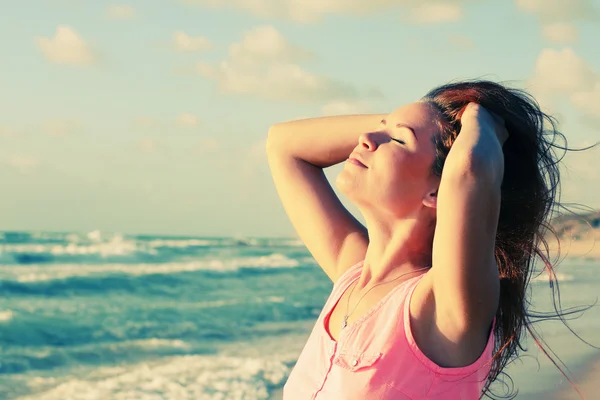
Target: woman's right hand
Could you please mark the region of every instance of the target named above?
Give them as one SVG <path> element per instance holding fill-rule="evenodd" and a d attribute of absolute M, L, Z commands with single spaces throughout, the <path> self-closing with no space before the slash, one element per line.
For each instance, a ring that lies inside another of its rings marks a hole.
<path fill-rule="evenodd" d="M 478 124 L 482 130 L 494 132 L 495 137 L 497 138 L 501 146 L 505 143 L 509 136 L 504 119 L 481 105 L 477 103 L 471 102 L 465 108 L 461 116 L 461 123 L 463 127 L 472 123 Z"/>

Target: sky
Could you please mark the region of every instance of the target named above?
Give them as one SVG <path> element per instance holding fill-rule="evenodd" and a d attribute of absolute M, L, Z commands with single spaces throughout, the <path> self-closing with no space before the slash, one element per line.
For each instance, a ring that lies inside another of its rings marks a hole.
<path fill-rule="evenodd" d="M 433 87 L 454 80 L 480 78 L 502 82 L 530 91 L 548 112 L 557 118 L 570 147 L 584 147 L 600 140 L 600 53 L 596 44 L 600 33 L 600 0 L 433 1 L 429 0 L 137 0 L 119 3 L 97 0 L 34 0 L 3 2 L 0 17 L 0 179 L 0 230 L 67 231 L 209 236 L 295 236 L 278 198 L 266 162 L 265 141 L 269 127 L 276 122 L 328 115 L 388 112 L 418 99 Z M 563 159 L 562 200 L 600 209 L 600 146 L 584 152 L 570 153 Z M 339 165 L 325 170 L 331 183 L 342 169 Z M 343 203 L 362 221 L 357 209 L 340 195 Z"/>

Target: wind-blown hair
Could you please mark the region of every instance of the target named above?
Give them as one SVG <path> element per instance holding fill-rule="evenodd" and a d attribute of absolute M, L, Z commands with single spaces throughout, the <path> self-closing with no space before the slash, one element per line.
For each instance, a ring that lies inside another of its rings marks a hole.
<path fill-rule="evenodd" d="M 566 324 L 564 317 L 583 309 L 563 311 L 560 306 L 560 293 L 546 237 L 551 232 L 558 241 L 558 236 L 550 224 L 551 215 L 557 207 L 564 207 L 559 203 L 560 189 L 560 178 L 559 163 L 564 155 L 558 158 L 555 149 L 569 151 L 566 138 L 557 128 L 557 121 L 542 111 L 534 98 L 525 91 L 507 87 L 495 82 L 479 80 L 452 83 L 435 88 L 425 95 L 421 101 L 428 103 L 442 113 L 443 117 L 438 123 L 442 134 L 433 136 L 437 156 L 431 168 L 432 174 L 441 178 L 444 162 L 461 128 L 460 118 L 468 103 L 474 102 L 495 113 L 504 119 L 509 136 L 503 147 L 505 169 L 501 189 L 501 206 L 496 237 L 495 256 L 499 268 L 500 284 L 500 301 L 496 315 L 494 356 L 492 360 L 491 370 L 482 395 L 491 397 L 490 386 L 501 373 L 510 378 L 503 370 L 509 362 L 515 359 L 521 350 L 525 350 L 522 342 L 524 333 L 528 330 L 538 346 L 562 372 L 563 370 L 550 354 L 547 346 L 535 332 L 532 323 L 545 319 L 559 319 Z M 542 315 L 528 312 L 529 302 L 527 290 L 534 267 L 535 256 L 540 257 L 550 278 L 550 286 L 553 296 L 555 313 Z M 512 398 L 516 397 L 505 383 L 508 392 L 506 396 Z M 563 139 L 565 146 L 555 144 L 557 137 Z"/>

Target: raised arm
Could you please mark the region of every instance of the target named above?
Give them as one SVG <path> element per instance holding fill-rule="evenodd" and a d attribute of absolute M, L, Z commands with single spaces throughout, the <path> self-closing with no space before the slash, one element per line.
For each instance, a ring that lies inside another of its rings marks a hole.
<path fill-rule="evenodd" d="M 472 332 L 487 332 L 497 310 L 499 298 L 499 274 L 494 255 L 496 233 L 500 209 L 501 187 L 504 170 L 504 161 L 502 146 L 508 135 L 502 121 L 477 104 L 470 103 L 461 118 L 462 128 L 448 155 L 442 174 L 437 201 L 437 220 L 433 246 L 433 265 L 431 271 L 433 297 L 435 301 L 435 322 L 443 336 L 451 342 L 458 343 Z"/>
<path fill-rule="evenodd" d="M 270 128 L 267 141 L 267 154 L 272 176 L 279 196 L 286 212 L 297 233 L 317 262 L 334 283 L 345 270 L 363 259 L 366 253 L 368 238 L 366 229 L 341 203 L 324 174 L 323 169 L 346 160 L 358 143 L 359 136 L 363 133 L 376 129 L 385 114 L 363 115 L 315 118 L 276 124 Z"/>

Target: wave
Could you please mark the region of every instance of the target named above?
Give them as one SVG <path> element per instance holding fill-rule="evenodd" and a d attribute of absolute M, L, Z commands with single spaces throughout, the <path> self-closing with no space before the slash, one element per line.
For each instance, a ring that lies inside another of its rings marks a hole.
<path fill-rule="evenodd" d="M 117 233 L 108 235 L 94 230 L 84 235 L 72 233 L 64 234 L 45 234 L 0 232 L 0 264 L 17 264 L 21 265 L 75 263 L 84 264 L 127 263 L 165 263 L 183 259 L 198 258 L 211 254 L 226 252 L 232 256 L 238 256 L 245 252 L 250 253 L 270 248 L 274 251 L 279 248 L 291 249 L 303 247 L 303 243 L 296 239 L 282 238 L 267 239 L 257 238 L 215 238 L 130 236 Z"/>
<path fill-rule="evenodd" d="M 0 323 L 7 322 L 13 319 L 14 315 L 14 312 L 10 310 L 0 310 Z"/>
<path fill-rule="evenodd" d="M 13 374 L 52 370 L 59 368 L 83 365 L 104 365 L 159 356 L 168 356 L 186 354 L 213 354 L 217 345 L 237 342 L 242 338 L 259 338 L 276 333 L 263 327 L 277 326 L 285 332 L 284 328 L 300 319 L 315 318 L 306 308 L 291 307 L 285 304 L 285 298 L 278 296 L 269 297 L 229 301 L 210 301 L 190 304 L 176 311 L 166 308 L 151 311 L 137 310 L 116 320 L 112 317 L 93 315 L 89 318 L 69 318 L 65 316 L 48 317 L 26 314 L 4 326 L 0 346 L 0 374 Z M 228 311 L 228 315 L 236 315 L 237 326 L 215 321 L 222 312 L 205 313 L 202 309 L 228 307 L 237 307 Z"/>
<path fill-rule="evenodd" d="M 8 348 L 0 352 L 2 359 L 0 366 L 0 374 L 11 374 L 50 370 L 60 367 L 109 364 L 132 360 L 146 359 L 158 356 L 168 356 L 199 353 L 206 353 L 210 351 L 181 340 L 173 339 L 147 338 L 149 339 L 132 340 L 120 342 L 93 343 L 67 347 L 53 346 L 39 346 L 23 347 L 17 350 Z"/>
<path fill-rule="evenodd" d="M 241 257 L 221 260 L 217 259 L 212 259 L 189 262 L 176 262 L 156 264 L 141 263 L 137 264 L 110 264 L 98 265 L 94 264 L 88 265 L 66 264 L 21 266 L 17 267 L 0 265 L 0 290 L 11 281 L 22 283 L 38 282 L 56 280 L 61 280 L 78 277 L 97 277 L 117 275 L 140 276 L 144 275 L 171 274 L 202 271 L 220 273 L 235 273 L 243 271 L 251 274 L 253 269 L 259 272 L 280 269 L 296 268 L 302 265 L 298 260 L 292 259 L 280 253 L 274 253 L 266 256 L 248 257 Z"/>
<path fill-rule="evenodd" d="M 57 379 L 44 379 L 31 382 L 29 386 L 35 393 L 19 398 L 19 400 L 61 400 L 66 398 L 74 400 L 96 398 L 133 398 L 143 400 L 162 398 L 186 400 L 190 399 L 231 399 L 266 400 L 275 388 L 282 387 L 289 374 L 292 357 L 284 358 L 280 356 L 260 357 L 239 357 L 216 355 L 188 355 L 168 358 L 155 362 L 140 363 L 117 367 L 99 368 L 82 376 Z"/>
<path fill-rule="evenodd" d="M 38 263 L 71 262 L 84 261 L 102 263 L 109 261 L 122 261 L 149 260 L 159 255 L 159 249 L 147 243 L 124 239 L 122 235 L 116 235 L 109 240 L 101 242 L 88 241 L 84 242 L 76 241 L 53 243 L 13 243 L 0 245 L 1 260 L 4 263 L 31 264 Z"/>
<path fill-rule="evenodd" d="M 3 324 L 0 339 L 0 372 L 17 372 L 32 369 L 48 369 L 70 363 L 69 359 L 74 357 L 85 363 L 87 357 L 100 363 L 107 354 L 118 353 L 117 347 L 123 342 L 141 344 L 145 347 L 160 347 L 166 344 L 182 351 L 186 349 L 186 343 L 194 343 L 194 352 L 201 348 L 207 351 L 216 343 L 228 343 L 251 337 L 255 338 L 274 333 L 262 330 L 265 324 L 285 326 L 300 321 L 314 320 L 320 311 L 319 307 L 310 303 L 296 304 L 282 296 L 264 296 L 183 303 L 175 300 L 156 302 L 146 307 L 140 304 L 133 304 L 120 308 L 114 304 L 108 304 L 104 309 L 84 308 L 89 311 L 80 315 L 62 308 L 44 316 L 40 312 L 22 313 Z M 37 354 L 38 349 L 53 349 L 50 354 Z M 12 351 L 20 356 L 11 357 L 6 356 Z"/>

